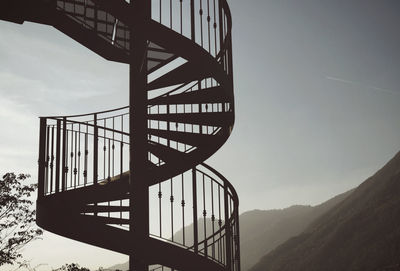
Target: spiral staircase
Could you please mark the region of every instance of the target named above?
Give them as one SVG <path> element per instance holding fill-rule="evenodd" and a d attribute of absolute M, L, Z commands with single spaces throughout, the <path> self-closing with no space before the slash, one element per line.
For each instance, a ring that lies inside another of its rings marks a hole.
<path fill-rule="evenodd" d="M 39 162 L 39 191 L 37 203 L 37 223 L 45 229 L 63 236 L 131 256 L 129 270 L 240 270 L 238 197 L 232 185 L 218 172 L 203 162 L 217 151 L 225 142 L 232 131 L 234 120 L 231 30 L 231 14 L 226 0 L 136 0 L 129 3 L 123 0 L 7 0 L 0 3 L 0 19 L 18 23 L 29 21 L 52 26 L 106 59 L 130 65 L 130 106 L 105 111 L 71 116 L 52 116 L 40 118 Z"/>

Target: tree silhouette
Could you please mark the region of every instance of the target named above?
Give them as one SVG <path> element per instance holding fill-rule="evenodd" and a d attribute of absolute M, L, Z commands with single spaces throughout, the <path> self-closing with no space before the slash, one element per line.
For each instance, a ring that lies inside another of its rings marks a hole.
<path fill-rule="evenodd" d="M 30 199 L 32 193 L 36 190 L 37 186 L 36 184 L 22 184 L 31 176 L 27 174 L 19 174 L 18 176 L 13 173 L 6 173 L 0 182 L 0 266 L 7 264 L 13 264 L 17 263 L 18 259 L 22 256 L 20 252 L 24 246 L 33 240 L 38 238 L 44 232 L 36 226 L 35 221 L 36 212 L 33 206 L 34 202 Z"/>
<path fill-rule="evenodd" d="M 60 268 L 59 268 L 53 271 L 90 271 L 90 270 L 84 267 L 81 267 L 77 264 L 73 263 L 71 264 L 66 264 Z"/>

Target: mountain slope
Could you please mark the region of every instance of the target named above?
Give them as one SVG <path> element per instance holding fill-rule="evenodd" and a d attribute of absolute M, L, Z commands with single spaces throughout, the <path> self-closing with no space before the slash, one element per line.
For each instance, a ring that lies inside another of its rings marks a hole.
<path fill-rule="evenodd" d="M 289 240 L 270 253 L 263 257 L 250 271 L 258 271 L 265 270 L 274 271 L 289 271 L 293 270 L 300 271 L 304 270 L 311 271 L 349 270 L 354 271 L 361 270 L 365 271 L 392 270 L 400 270 L 400 152 L 393 159 L 374 175 L 361 184 L 352 194 L 334 208 L 324 214 L 315 221 L 301 234 Z"/>
<path fill-rule="evenodd" d="M 324 213 L 329 210 L 342 201 L 352 192 L 352 190 L 339 195 L 321 204 L 314 207 L 298 205 L 280 210 L 270 210 L 266 211 L 256 210 L 243 213 L 240 217 L 241 245 L 241 252 L 242 270 L 246 271 L 261 259 L 261 257 L 292 237 L 297 235 L 304 231 L 314 220 Z"/>

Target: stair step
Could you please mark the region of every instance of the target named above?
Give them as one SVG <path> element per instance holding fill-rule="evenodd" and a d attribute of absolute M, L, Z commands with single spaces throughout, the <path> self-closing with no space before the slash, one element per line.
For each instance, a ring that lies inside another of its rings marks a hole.
<path fill-rule="evenodd" d="M 223 88 L 219 86 L 210 88 L 183 93 L 166 96 L 160 96 L 149 100 L 149 105 L 158 105 L 179 104 L 189 104 L 212 103 L 220 103 L 227 102 L 228 98 L 224 92 Z"/>
<path fill-rule="evenodd" d="M 58 10 L 57 15 L 58 13 L 57 20 L 53 21 L 53 26 L 57 29 L 73 39 L 77 41 L 86 47 L 108 60 L 126 63 L 129 61 L 128 53 L 122 49 L 116 47 L 108 41 L 98 35 L 94 30 L 86 28 L 81 24 L 72 19 L 62 12 Z"/>
<path fill-rule="evenodd" d="M 167 121 L 181 123 L 191 124 L 204 125 L 221 127 L 223 126 L 230 125 L 233 121 L 233 112 L 208 112 L 206 113 L 188 113 L 166 114 L 149 114 L 147 119 L 154 120 Z"/>
<path fill-rule="evenodd" d="M 178 56 L 174 54 L 167 51 L 163 48 L 154 43 L 150 42 L 148 46 L 147 53 L 147 70 L 148 74 L 149 74 L 169 63 L 177 58 Z"/>
<path fill-rule="evenodd" d="M 211 135 L 194 133 L 183 132 L 152 129 L 148 129 L 148 133 L 151 135 L 158 136 L 167 139 L 176 141 L 182 143 L 197 147 L 199 146 L 206 145 L 213 142 L 213 135 Z"/>
<path fill-rule="evenodd" d="M 204 71 L 204 69 L 198 69 L 197 66 L 189 62 L 183 64 L 175 69 L 160 77 L 154 80 L 148 84 L 148 90 L 152 90 L 179 84 L 188 83 L 196 80 L 200 80 L 212 76 L 211 72 L 207 71 Z"/>
<path fill-rule="evenodd" d="M 150 139 L 148 146 L 150 152 L 159 158 L 166 163 L 176 161 L 180 161 L 185 158 L 186 154 L 172 148 L 163 145 L 152 141 Z"/>
<path fill-rule="evenodd" d="M 92 212 L 128 212 L 129 210 L 129 206 L 116 206 L 98 205 L 84 205 L 86 206 L 82 207 L 81 212 L 91 213 Z"/>
<path fill-rule="evenodd" d="M 110 224 L 129 224 L 129 219 L 109 217 L 98 216 L 90 215 L 81 215 L 87 220 L 92 220 L 93 223 Z"/>

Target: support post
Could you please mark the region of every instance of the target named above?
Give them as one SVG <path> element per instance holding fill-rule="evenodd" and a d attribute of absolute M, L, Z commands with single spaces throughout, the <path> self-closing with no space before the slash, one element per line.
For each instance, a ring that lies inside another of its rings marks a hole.
<path fill-rule="evenodd" d="M 129 260 L 129 271 L 148 271 L 148 261 L 147 259 L 149 251 L 148 245 L 149 233 L 149 204 L 147 166 L 148 153 L 147 148 L 147 62 L 146 58 L 147 50 L 147 40 L 145 37 L 147 22 L 151 19 L 151 1 L 145 0 L 134 0 L 135 16 L 135 21 L 131 21 L 131 33 L 135 32 L 135 39 L 131 39 L 130 46 L 130 78 L 129 85 L 130 89 L 129 100 L 129 122 L 130 160 L 129 165 L 130 175 L 129 179 L 130 193 L 129 201 L 130 211 L 130 232 L 132 248 Z M 133 0 L 130 5 L 133 7 Z"/>

